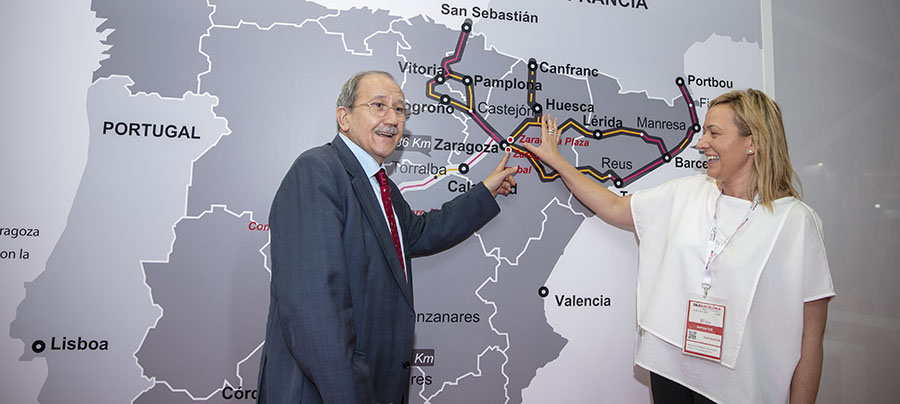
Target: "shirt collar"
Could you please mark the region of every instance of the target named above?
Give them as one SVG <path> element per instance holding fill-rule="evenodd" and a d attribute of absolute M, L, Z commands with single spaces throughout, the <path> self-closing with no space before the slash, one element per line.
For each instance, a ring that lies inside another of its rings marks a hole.
<path fill-rule="evenodd" d="M 367 177 L 373 177 L 379 170 L 385 168 L 383 163 L 379 165 L 375 159 L 367 152 L 358 145 L 343 134 L 339 132 L 339 136 L 352 152 L 362 167 Z"/>

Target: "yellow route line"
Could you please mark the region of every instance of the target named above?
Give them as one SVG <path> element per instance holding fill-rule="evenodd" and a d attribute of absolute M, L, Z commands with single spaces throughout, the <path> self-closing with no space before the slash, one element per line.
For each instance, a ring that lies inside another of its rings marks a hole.
<path fill-rule="evenodd" d="M 434 175 L 434 179 L 437 179 L 441 177 L 441 176 L 448 175 L 449 172 L 454 171 L 459 171 L 458 168 L 449 168 L 445 171 L 448 173 L 442 174 L 436 174 Z"/>
<path fill-rule="evenodd" d="M 472 104 L 473 96 L 471 85 L 468 85 L 467 88 L 469 95 L 467 101 L 468 105 L 464 105 L 452 99 L 450 103 L 456 106 L 469 112 L 473 110 Z M 429 83 L 428 90 L 429 96 L 440 99 L 440 96 L 436 95 L 433 91 L 433 83 Z M 462 77 L 451 73 L 448 76 L 455 79 L 462 80 Z"/>
<path fill-rule="evenodd" d="M 529 161 L 534 164 L 531 164 L 536 167 L 539 174 L 542 178 L 547 179 L 556 179 L 559 175 L 558 171 L 552 175 L 548 175 L 544 172 L 541 164 L 534 163 L 532 158 L 527 156 L 531 154 L 525 149 L 514 145 L 510 145 L 509 147 L 518 151 L 526 155 L 526 157 Z"/>
<path fill-rule="evenodd" d="M 571 121 L 565 123 L 564 124 L 560 129 L 559 127 L 560 135 L 561 135 L 563 131 L 565 131 L 567 127 L 572 126 L 578 129 L 580 129 L 580 125 L 578 125 Z"/>
<path fill-rule="evenodd" d="M 452 98 L 450 103 L 459 107 L 466 110 L 467 112 L 471 110 L 466 106 L 463 105 L 459 103 L 454 100 L 453 101 Z"/>
<path fill-rule="evenodd" d="M 575 128 L 580 132 L 586 135 L 593 133 L 588 131 L 576 123 L 571 121 L 564 124 L 560 129 L 560 134 L 570 126 Z M 512 136 L 514 140 L 518 139 L 521 135 L 523 131 L 527 130 L 529 126 L 537 126 L 541 124 L 539 117 L 537 122 L 528 122 L 517 131 Z"/>
<path fill-rule="evenodd" d="M 516 145 L 510 144 L 509 146 L 510 148 L 520 152 L 521 153 L 525 154 L 529 153 L 524 147 L 520 147 Z"/>
<path fill-rule="evenodd" d="M 575 128 L 583 134 L 583 136 L 588 136 L 593 134 L 593 133 L 580 125 L 573 123 L 572 123 Z"/>
<path fill-rule="evenodd" d="M 579 171 L 585 174 L 589 174 L 595 178 L 601 181 L 605 180 L 609 178 L 609 175 L 603 176 L 599 176 L 593 172 L 588 169 L 581 169 Z"/>
<path fill-rule="evenodd" d="M 529 74 L 529 82 L 532 83 L 532 89 L 529 93 L 529 102 L 534 102 L 534 86 L 536 71 L 530 71 Z"/>
<path fill-rule="evenodd" d="M 540 165 L 536 165 L 540 176 L 545 179 L 554 179 L 560 176 L 558 172 L 556 172 L 552 175 L 547 175 L 543 170 Z"/>
<path fill-rule="evenodd" d="M 517 132 L 512 135 L 514 142 L 521 134 L 524 131 L 530 126 L 540 125 L 540 123 L 538 122 L 528 122 L 525 126 L 521 127 Z"/>
<path fill-rule="evenodd" d="M 643 137 L 643 135 L 639 132 L 631 131 L 624 129 L 619 129 L 610 132 L 606 132 L 602 133 L 602 136 L 612 135 L 617 133 L 622 132 L 639 136 Z"/>

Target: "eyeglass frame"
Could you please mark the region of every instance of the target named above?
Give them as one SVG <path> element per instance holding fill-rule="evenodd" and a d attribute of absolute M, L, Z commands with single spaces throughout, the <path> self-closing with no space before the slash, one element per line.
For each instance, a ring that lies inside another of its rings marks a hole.
<path fill-rule="evenodd" d="M 375 100 L 367 103 L 355 104 L 350 105 L 351 108 L 357 107 L 365 105 L 369 107 L 370 113 L 377 117 L 385 117 L 388 110 L 392 110 L 398 117 L 402 117 L 405 122 L 411 117 L 412 113 L 409 109 L 405 108 L 405 106 L 391 107 L 387 104 L 381 101 Z M 373 105 L 374 104 L 380 104 L 384 105 L 384 109 Z M 401 108 L 403 112 L 396 111 L 399 108 Z M 381 113 L 376 112 L 376 110 L 382 110 Z"/>

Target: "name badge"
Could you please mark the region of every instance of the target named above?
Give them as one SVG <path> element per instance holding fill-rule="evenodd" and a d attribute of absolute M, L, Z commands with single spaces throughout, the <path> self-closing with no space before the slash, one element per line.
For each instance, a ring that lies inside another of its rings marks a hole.
<path fill-rule="evenodd" d="M 721 361 L 725 322 L 726 304 L 723 299 L 705 298 L 699 295 L 690 294 L 688 298 L 688 303 L 683 348 L 682 352 L 691 355 L 714 361 Z"/>

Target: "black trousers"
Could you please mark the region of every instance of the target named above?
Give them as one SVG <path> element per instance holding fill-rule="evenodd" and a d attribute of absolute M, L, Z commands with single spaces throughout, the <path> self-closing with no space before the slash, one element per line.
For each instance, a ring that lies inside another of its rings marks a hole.
<path fill-rule="evenodd" d="M 680 384 L 658 374 L 651 372 L 651 390 L 654 404 L 713 404 L 715 403 L 702 395 Z"/>

